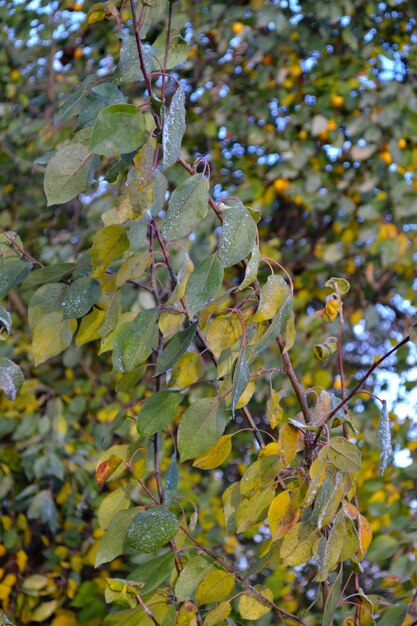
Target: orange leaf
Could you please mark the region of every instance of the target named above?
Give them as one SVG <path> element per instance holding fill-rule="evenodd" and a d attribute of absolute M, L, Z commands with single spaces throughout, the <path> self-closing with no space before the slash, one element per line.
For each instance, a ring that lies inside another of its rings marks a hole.
<path fill-rule="evenodd" d="M 121 463 L 123 461 L 115 455 L 111 455 L 108 459 L 99 464 L 96 471 L 96 480 L 99 486 L 101 487 Z"/>

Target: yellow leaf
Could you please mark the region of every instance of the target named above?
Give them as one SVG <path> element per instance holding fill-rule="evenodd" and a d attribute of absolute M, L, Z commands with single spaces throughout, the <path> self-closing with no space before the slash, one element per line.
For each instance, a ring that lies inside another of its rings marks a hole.
<path fill-rule="evenodd" d="M 76 616 L 73 612 L 69 611 L 64 611 L 56 616 L 52 622 L 50 626 L 76 626 L 77 620 Z"/>
<path fill-rule="evenodd" d="M 243 619 L 251 620 L 257 620 L 271 610 L 271 607 L 264 603 L 254 595 L 247 593 L 245 593 L 240 596 L 239 600 L 238 609 L 240 614 Z M 255 587 L 263 597 L 272 602 L 273 600 L 273 594 L 271 590 L 260 585 L 256 585 Z"/>
<path fill-rule="evenodd" d="M 16 563 L 20 572 L 24 572 L 28 558 L 27 554 L 22 550 L 18 550 L 16 554 Z"/>
<path fill-rule="evenodd" d="M 226 435 L 221 437 L 211 449 L 194 460 L 193 466 L 204 470 L 213 469 L 221 465 L 226 459 L 230 453 L 232 448 L 231 435 Z"/>
<path fill-rule="evenodd" d="M 219 623 L 224 621 L 227 618 L 231 611 L 231 607 L 230 603 L 226 602 L 221 602 L 216 608 L 212 610 L 207 613 L 204 622 L 204 626 L 214 626 Z"/>
<path fill-rule="evenodd" d="M 359 514 L 359 534 L 361 549 L 363 553 L 367 550 L 369 546 L 372 539 L 372 529 L 370 524 L 368 520 L 363 515 Z"/>
<path fill-rule="evenodd" d="M 271 503 L 268 512 L 268 517 L 272 539 L 275 540 L 282 538 L 297 522 L 300 516 L 300 512 L 295 505 L 288 491 L 283 491 L 277 495 Z"/>
<path fill-rule="evenodd" d="M 345 516 L 352 520 L 356 519 L 358 515 L 358 511 L 356 507 L 353 504 L 346 500 L 343 500 L 342 503 L 343 509 Z"/>
<path fill-rule="evenodd" d="M 270 275 L 267 280 L 266 284 L 261 288 L 260 295 L 260 299 L 257 311 L 250 319 L 254 322 L 259 322 L 271 319 L 276 315 L 284 303 L 288 296 L 289 289 L 284 279 L 278 275 Z"/>
<path fill-rule="evenodd" d="M 98 331 L 104 320 L 106 312 L 97 308 L 93 308 L 91 312 L 81 320 L 81 323 L 76 338 L 76 345 L 79 347 L 85 344 L 100 338 L 99 332 Z"/>
<path fill-rule="evenodd" d="M 224 600 L 232 593 L 235 583 L 235 578 L 233 573 L 220 570 L 212 570 L 207 574 L 199 585 L 197 589 L 195 598 L 198 605 L 202 605 L 213 602 Z"/>
<path fill-rule="evenodd" d="M 242 333 L 242 327 L 236 315 L 230 315 L 217 317 L 208 324 L 206 332 L 206 339 L 209 346 L 215 357 L 218 358 L 223 350 L 233 345 Z"/>
<path fill-rule="evenodd" d="M 163 311 L 160 316 L 158 322 L 159 328 L 161 332 L 164 337 L 169 337 L 176 333 L 179 329 L 185 317 L 180 312 L 170 311 Z"/>
<path fill-rule="evenodd" d="M 259 452 L 258 458 L 260 458 L 264 456 L 276 456 L 279 454 L 281 447 L 280 449 L 280 444 L 277 442 L 271 442 L 264 447 L 266 448 L 261 449 L 260 454 Z"/>
<path fill-rule="evenodd" d="M 280 400 L 283 392 L 277 392 L 271 388 L 271 394 L 267 401 L 266 414 L 266 419 L 270 424 L 273 429 L 278 425 L 281 420 L 283 416 L 283 410 L 280 404 Z"/>
<path fill-rule="evenodd" d="M 171 373 L 170 384 L 171 387 L 182 388 L 186 387 L 198 381 L 203 373 L 203 366 L 199 354 L 192 352 L 187 352 L 182 355 L 174 365 Z"/>
<path fill-rule="evenodd" d="M 340 310 L 340 303 L 337 299 L 332 299 L 326 303 L 323 315 L 323 317 L 325 321 L 330 322 L 334 321 L 337 316 L 337 315 Z"/>
<path fill-rule="evenodd" d="M 301 434 L 299 430 L 289 424 L 285 424 L 280 428 L 279 435 L 280 452 L 286 465 L 290 464 L 294 457 L 296 453 L 299 439 Z"/>

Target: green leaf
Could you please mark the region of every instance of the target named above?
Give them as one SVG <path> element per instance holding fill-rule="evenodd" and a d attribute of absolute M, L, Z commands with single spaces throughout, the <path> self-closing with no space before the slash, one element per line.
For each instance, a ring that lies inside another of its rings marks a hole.
<path fill-rule="evenodd" d="M 333 277 L 326 281 L 325 286 L 332 290 L 337 294 L 341 296 L 345 295 L 349 291 L 350 287 L 349 283 L 346 279 L 342 278 Z"/>
<path fill-rule="evenodd" d="M 322 626 L 333 626 L 333 619 L 335 611 L 339 603 L 341 598 L 341 594 L 342 578 L 343 570 L 341 569 L 338 573 L 335 579 L 331 585 L 324 608 L 323 617 L 323 622 Z"/>
<path fill-rule="evenodd" d="M 95 567 L 97 567 L 112 560 L 123 553 L 125 540 L 128 530 L 133 519 L 139 510 L 139 507 L 135 507 L 130 509 L 120 511 L 116 513 L 112 519 L 108 528 L 104 536 L 101 538 L 95 561 Z"/>
<path fill-rule="evenodd" d="M 328 454 L 329 461 L 339 469 L 344 472 L 355 472 L 360 470 L 361 466 L 361 454 L 356 445 L 342 437 L 336 437 L 331 439 L 329 444 L 330 448 Z"/>
<path fill-rule="evenodd" d="M 178 467 L 176 460 L 176 454 L 172 454 L 171 461 L 166 471 L 165 477 L 165 481 L 164 502 L 169 505 L 174 499 L 177 493 L 177 488 L 179 476 Z"/>
<path fill-rule="evenodd" d="M 12 289 L 17 285 L 25 280 L 30 271 L 30 265 L 24 260 L 11 253 L 6 253 L 0 257 L 0 299 L 3 299 L 8 293 Z"/>
<path fill-rule="evenodd" d="M 377 433 L 378 445 L 380 453 L 380 475 L 382 476 L 387 468 L 393 463 L 394 457 L 392 446 L 389 415 L 386 402 L 384 399 L 382 406 Z"/>
<path fill-rule="evenodd" d="M 62 314 L 61 301 L 67 287 L 61 283 L 53 283 L 44 285 L 37 289 L 30 299 L 28 311 L 28 320 L 30 328 L 33 331 L 35 327 L 45 315 L 54 312 Z"/>
<path fill-rule="evenodd" d="M 101 501 L 97 514 L 98 521 L 100 528 L 107 529 L 110 524 L 112 519 L 117 512 L 128 509 L 130 505 L 130 499 L 125 488 L 120 487 L 112 491 Z"/>
<path fill-rule="evenodd" d="M 91 255 L 94 272 L 96 276 L 103 274 L 111 262 L 119 257 L 129 248 L 130 244 L 125 228 L 121 225 L 109 225 L 97 231 L 93 238 L 93 244 L 91 250 Z"/>
<path fill-rule="evenodd" d="M 12 324 L 12 319 L 8 311 L 4 307 L 0 306 L 0 341 L 4 341 L 9 336 Z"/>
<path fill-rule="evenodd" d="M 181 147 L 182 139 L 186 129 L 185 118 L 185 94 L 181 85 L 176 91 L 172 98 L 168 112 L 164 115 L 163 124 L 162 144 L 163 148 L 163 157 L 162 166 L 164 170 L 174 164 L 179 156 Z"/>
<path fill-rule="evenodd" d="M 178 430 L 178 446 L 181 462 L 194 458 L 202 454 L 211 448 L 221 436 L 230 418 L 224 411 L 223 404 L 217 397 L 211 398 L 203 398 L 194 403 L 186 410 L 182 416 Z"/>
<path fill-rule="evenodd" d="M 15 400 L 19 391 L 23 384 L 24 378 L 22 371 L 15 363 L 4 357 L 0 357 L 0 388 L 9 400 Z"/>
<path fill-rule="evenodd" d="M 200 173 L 189 177 L 178 187 L 173 192 L 169 200 L 168 209 L 162 225 L 162 233 L 165 239 L 170 240 L 177 240 L 189 234 L 199 223 L 206 215 L 208 207 L 208 182 L 204 175 Z"/>
<path fill-rule="evenodd" d="M 116 372 L 127 372 L 131 371 L 146 360 L 152 352 L 152 345 L 159 313 L 155 307 L 141 312 L 130 322 L 126 322 L 117 329 L 113 346 L 113 367 Z"/>
<path fill-rule="evenodd" d="M 86 315 L 92 307 L 101 298 L 101 284 L 96 280 L 88 277 L 84 277 L 78 279 L 72 283 L 66 291 L 62 303 L 63 313 L 64 319 L 69 319 L 82 317 Z"/>
<path fill-rule="evenodd" d="M 144 583 L 144 586 L 140 588 L 140 593 L 144 595 L 149 593 L 161 586 L 171 573 L 174 567 L 174 554 L 170 551 L 162 554 L 146 562 L 141 564 L 132 571 L 128 578 L 128 580 Z"/>
<path fill-rule="evenodd" d="M 134 36 L 128 36 L 124 38 L 121 48 L 119 63 L 116 69 L 115 76 L 115 80 L 117 84 L 125 84 L 131 82 L 136 82 L 144 79 L 138 61 L 138 53 L 136 40 Z M 157 68 L 155 64 L 154 52 L 149 44 L 145 43 L 142 46 L 142 53 L 144 62 L 144 66 L 148 74 Z"/>
<path fill-rule="evenodd" d="M 68 144 L 59 149 L 56 153 L 49 161 L 45 172 L 44 183 L 44 189 L 47 199 L 48 206 L 67 202 L 82 193 L 86 188 L 93 156 L 91 152 L 81 143 Z"/>
<path fill-rule="evenodd" d="M 71 273 L 77 267 L 75 263 L 59 263 L 31 272 L 22 285 L 21 289 L 25 289 L 49 283 L 54 283 L 61 280 L 65 276 Z"/>
<path fill-rule="evenodd" d="M 127 100 L 114 83 L 109 82 L 100 84 L 92 88 L 90 92 L 86 96 L 80 111 L 78 124 L 78 128 L 82 128 L 92 126 L 100 111 L 106 107 L 117 104 L 124 104 Z"/>
<path fill-rule="evenodd" d="M 67 348 L 70 344 L 78 323 L 74 320 L 67 320 L 63 319 L 62 311 L 58 312 L 53 311 L 41 318 L 34 328 L 32 345 L 35 365 L 39 365 L 48 359 L 57 355 Z"/>
<path fill-rule="evenodd" d="M 172 513 L 164 506 L 159 505 L 136 514 L 129 527 L 126 540 L 129 545 L 138 551 L 147 553 L 155 551 L 167 544 L 179 530 L 180 524 L 176 516 Z"/>
<path fill-rule="evenodd" d="M 101 110 L 94 125 L 91 137 L 91 150 L 97 154 L 107 156 L 128 153 L 140 147 L 145 142 L 145 129 L 146 131 L 145 119 L 142 112 L 133 105 L 125 104 L 114 104 Z"/>
<path fill-rule="evenodd" d="M 246 266 L 245 275 L 243 280 L 239 287 L 239 291 L 243 290 L 250 285 L 256 280 L 258 272 L 259 265 L 262 257 L 258 247 L 256 245 L 251 252 L 251 257 Z"/>
<path fill-rule="evenodd" d="M 369 548 L 367 552 L 367 559 L 374 561 L 381 561 L 390 558 L 399 550 L 400 546 L 398 542 L 398 539 L 390 535 L 379 535 L 373 539 Z"/>
<path fill-rule="evenodd" d="M 208 257 L 201 262 L 190 276 L 186 289 L 186 295 L 188 302 L 190 314 L 194 315 L 201 310 L 206 302 L 217 295 L 222 285 L 224 272 L 223 266 L 218 256 L 215 254 Z"/>
<path fill-rule="evenodd" d="M 54 123 L 57 124 L 68 119 L 80 113 L 85 98 L 97 81 L 97 76 L 93 74 L 86 78 L 72 94 L 66 98 L 62 107 L 58 113 L 54 116 Z"/>
<path fill-rule="evenodd" d="M 183 602 L 191 598 L 195 590 L 208 571 L 213 567 L 212 563 L 205 557 L 200 554 L 189 559 L 182 570 L 175 584 L 175 592 L 178 602 Z"/>
<path fill-rule="evenodd" d="M 224 210 L 224 215 L 223 228 L 219 243 L 220 258 L 225 268 L 236 264 L 251 253 L 255 244 L 257 228 L 253 219 L 245 207 L 239 202 L 232 207 Z"/>
<path fill-rule="evenodd" d="M 400 626 L 402 625 L 410 605 L 404 604 L 400 604 L 391 607 L 385 611 L 382 618 L 378 622 L 378 626 Z"/>
<path fill-rule="evenodd" d="M 168 425 L 175 416 L 178 410 L 180 398 L 179 393 L 170 391 L 161 391 L 156 393 L 144 402 L 137 418 L 137 430 L 140 437 L 153 435 Z"/>
<path fill-rule="evenodd" d="M 198 322 L 195 322 L 184 330 L 179 332 L 172 338 L 158 357 L 156 365 L 155 376 L 159 375 L 164 372 L 172 366 L 188 348 L 194 337 L 197 329 Z"/>
<path fill-rule="evenodd" d="M 245 390 L 250 380 L 250 371 L 246 359 L 245 349 L 241 349 L 234 370 L 233 377 L 231 406 L 232 410 L 232 415 L 234 418 L 236 406 L 241 396 Z"/>

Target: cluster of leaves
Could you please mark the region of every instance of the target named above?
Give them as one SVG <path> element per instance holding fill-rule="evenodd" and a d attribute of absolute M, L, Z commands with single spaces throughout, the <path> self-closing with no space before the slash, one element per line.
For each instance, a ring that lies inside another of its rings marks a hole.
<path fill-rule="evenodd" d="M 0 241 L 0 298 L 8 297 L 19 331 L 9 339 L 12 318 L 6 308 L 0 308 L 1 338 L 8 338 L 0 362 L 0 386 L 6 397 L 1 427 L 7 441 L 1 453 L 2 495 L 6 497 L 2 536 L 5 565 L 13 570 L 0 579 L 2 608 L 21 623 L 132 625 L 215 624 L 282 619 L 286 624 L 370 624 L 385 610 L 380 624 L 413 624 L 412 590 L 416 580 L 412 483 L 416 463 L 403 470 L 392 468 L 391 427 L 398 447 L 406 447 L 411 424 L 391 421 L 385 401 L 358 393 L 387 355 L 367 365 L 378 340 L 395 352 L 410 340 L 401 338 L 411 312 L 405 301 L 413 292 L 411 268 L 416 241 L 409 226 L 417 194 L 411 174 L 414 136 L 411 61 L 413 17 L 404 4 L 353 6 L 349 1 L 326 7 L 253 3 L 243 6 L 187 7 L 188 23 L 177 5 L 158 0 L 146 3 L 92 5 L 80 38 L 92 44 L 91 59 L 98 58 L 99 43 L 116 56 L 111 24 L 120 32 L 121 48 L 116 67 L 84 79 L 61 105 L 54 118 L 55 133 L 47 100 L 46 137 L 36 139 L 45 149 L 35 168 L 45 168 L 44 187 L 48 207 L 31 233 L 21 222 L 34 208 L 18 210 L 13 200 L 2 225 L 20 231 L 5 231 Z M 402 80 L 384 78 L 381 57 L 385 54 L 403 62 Z M 14 85 L 20 78 L 14 73 L 7 90 L 24 116 L 26 105 Z M 72 24 L 71 16 L 56 6 L 51 21 Z M 29 166 L 6 146 L 6 164 Z M 332 276 L 335 263 L 352 283 Z M 35 369 L 27 366 L 30 334 Z M 401 106 L 404 123 L 396 127 L 392 121 Z M 55 56 L 48 69 L 52 93 Z M 38 72 L 26 60 L 22 73 Z M 279 64 L 274 58 L 277 41 L 281 41 Z M 98 498 L 92 470 L 104 494 Z M 398 358 L 398 370 L 407 365 L 406 355 Z M 13 592 L 17 579 L 24 579 L 19 593 Z M 355 380 L 354 367 L 359 365 L 363 375 Z"/>

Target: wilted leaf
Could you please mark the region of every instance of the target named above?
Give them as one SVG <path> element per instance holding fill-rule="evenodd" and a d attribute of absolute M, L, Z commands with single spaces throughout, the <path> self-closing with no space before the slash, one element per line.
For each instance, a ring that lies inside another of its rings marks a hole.
<path fill-rule="evenodd" d="M 247 593 L 243 593 L 239 598 L 238 608 L 241 618 L 251 621 L 254 621 L 259 619 L 270 611 L 271 607 L 264 603 L 257 596 Z M 266 587 L 259 585 L 255 585 L 255 589 L 264 597 L 271 602 L 273 601 L 273 594 L 271 590 Z"/>

